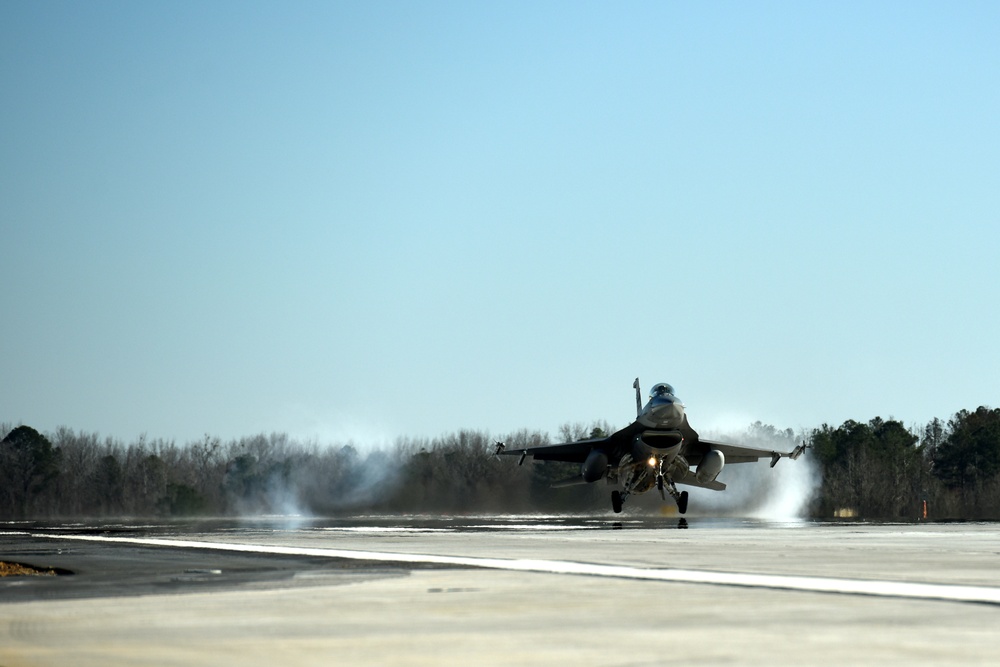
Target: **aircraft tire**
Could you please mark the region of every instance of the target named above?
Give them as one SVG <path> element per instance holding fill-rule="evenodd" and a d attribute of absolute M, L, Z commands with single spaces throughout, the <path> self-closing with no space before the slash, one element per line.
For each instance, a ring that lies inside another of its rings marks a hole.
<path fill-rule="evenodd" d="M 614 513 L 621 513 L 623 501 L 622 500 L 621 493 L 616 490 L 611 493 L 612 506 Z"/>
<path fill-rule="evenodd" d="M 687 509 L 688 501 L 688 491 L 683 491 L 677 501 L 678 510 L 680 514 L 685 514 Z"/>

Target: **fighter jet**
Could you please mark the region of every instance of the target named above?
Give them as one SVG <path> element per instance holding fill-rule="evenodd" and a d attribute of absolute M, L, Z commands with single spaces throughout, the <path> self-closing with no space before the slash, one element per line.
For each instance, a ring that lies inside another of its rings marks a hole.
<path fill-rule="evenodd" d="M 666 383 L 658 383 L 651 389 L 648 402 L 643 408 L 639 381 L 637 377 L 633 385 L 636 392 L 637 420 L 607 437 L 574 442 L 508 450 L 504 443 L 497 443 L 496 455 L 520 455 L 519 466 L 529 454 L 534 460 L 580 463 L 580 474 L 552 485 L 558 487 L 596 482 L 603 479 L 619 487 L 610 494 L 614 513 L 620 513 L 624 502 L 632 494 L 640 494 L 656 487 L 664 501 L 667 493 L 674 499 L 681 514 L 687 513 L 688 491 L 679 492 L 676 485 L 681 484 L 721 491 L 727 486 L 716 479 L 726 463 L 755 462 L 762 458 L 770 458 L 772 468 L 782 457 L 797 459 L 806 448 L 805 442 L 788 453 L 721 443 L 701 439 L 688 423 L 683 402 L 677 397 L 672 386 Z"/>

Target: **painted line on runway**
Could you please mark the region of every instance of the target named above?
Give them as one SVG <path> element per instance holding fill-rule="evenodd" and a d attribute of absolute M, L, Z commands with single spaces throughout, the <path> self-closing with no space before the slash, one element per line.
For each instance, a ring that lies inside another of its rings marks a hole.
<path fill-rule="evenodd" d="M 260 554 L 319 557 L 399 563 L 444 565 L 542 573 L 580 575 L 693 584 L 699 584 L 914 599 L 980 603 L 1000 605 L 1000 588 L 979 586 L 784 575 L 774 575 L 679 569 L 651 569 L 569 561 L 449 556 L 270 545 L 261 545 L 184 540 L 52 534 L 30 534 L 34 537 L 177 548 L 189 548 Z"/>

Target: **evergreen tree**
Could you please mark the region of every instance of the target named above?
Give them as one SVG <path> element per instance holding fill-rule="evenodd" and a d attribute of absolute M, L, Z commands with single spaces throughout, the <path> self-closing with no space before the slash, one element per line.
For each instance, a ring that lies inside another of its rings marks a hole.
<path fill-rule="evenodd" d="M 975 412 L 961 410 L 948 422 L 948 435 L 936 449 L 934 461 L 934 472 L 948 487 L 960 489 L 964 492 L 975 488 L 1000 473 L 1000 409 L 990 409 L 981 405 Z"/>
<path fill-rule="evenodd" d="M 15 516 L 22 517 L 26 516 L 33 500 L 48 487 L 59 473 L 60 450 L 53 447 L 49 440 L 31 427 L 23 425 L 11 431 L 0 443 L 0 484 L 7 511 Z"/>

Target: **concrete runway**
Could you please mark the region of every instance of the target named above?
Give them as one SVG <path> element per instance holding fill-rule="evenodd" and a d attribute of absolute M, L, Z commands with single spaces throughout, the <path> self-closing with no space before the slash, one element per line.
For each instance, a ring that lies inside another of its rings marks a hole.
<path fill-rule="evenodd" d="M 995 664 L 1000 658 L 1000 526 L 992 524 L 939 524 L 775 523 L 705 519 L 562 517 L 359 517 L 355 519 L 226 521 L 148 525 L 0 525 L 0 560 L 72 570 L 72 576 L 0 578 L 0 665 L 101 665 L 316 664 L 375 665 L 562 664 L 639 665 L 684 662 L 736 664 Z"/>

